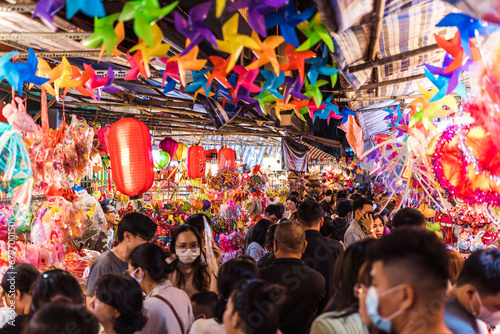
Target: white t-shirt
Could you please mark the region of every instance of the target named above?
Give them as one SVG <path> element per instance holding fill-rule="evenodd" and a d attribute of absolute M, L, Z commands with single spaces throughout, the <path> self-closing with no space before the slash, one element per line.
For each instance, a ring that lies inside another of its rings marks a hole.
<path fill-rule="evenodd" d="M 188 296 L 183 290 L 173 287 L 169 280 L 165 280 L 153 288 L 153 289 L 144 301 L 144 308 L 148 320 L 145 326 L 140 333 L 146 334 L 155 333 L 182 333 L 178 320 L 170 307 L 165 302 L 157 298 L 151 296 L 159 295 L 169 301 L 175 309 L 184 327 L 184 333 L 187 333 L 195 319 L 192 310 L 192 305 Z"/>
<path fill-rule="evenodd" d="M 206 334 L 221 333 L 225 333 L 224 325 L 215 320 L 215 318 L 212 318 L 208 319 L 199 319 L 194 322 L 191 328 L 190 333 L 191 334 Z"/>
<path fill-rule="evenodd" d="M 2 328 L 6 325 L 8 321 L 12 320 L 9 316 L 11 309 L 7 307 L 1 307 L 0 310 L 0 328 Z M 15 313 L 14 316 L 15 318 Z"/>

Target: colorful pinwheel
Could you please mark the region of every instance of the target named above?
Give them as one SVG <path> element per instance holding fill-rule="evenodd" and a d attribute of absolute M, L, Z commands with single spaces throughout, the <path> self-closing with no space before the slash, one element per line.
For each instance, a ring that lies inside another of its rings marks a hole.
<path fill-rule="evenodd" d="M 443 98 L 439 100 L 434 102 L 430 102 L 433 96 L 434 96 L 438 93 L 438 89 L 434 88 L 430 91 L 428 91 L 423 88 L 418 84 L 417 84 L 422 96 L 415 99 L 410 104 L 416 107 L 421 106 L 423 110 L 423 116 L 441 117 L 445 117 L 449 115 L 454 113 L 458 108 L 457 103 L 454 97 L 450 95 L 447 95 Z M 442 106 L 445 105 L 449 108 L 447 109 L 443 109 Z"/>
<path fill-rule="evenodd" d="M 101 0 L 66 0 L 66 17 L 68 20 L 71 18 L 79 11 L 90 17 L 102 17 L 106 16 L 105 10 Z"/>
<path fill-rule="evenodd" d="M 211 85 L 214 79 L 226 88 L 232 88 L 231 84 L 226 79 L 228 73 L 227 68 L 231 60 L 231 55 L 227 59 L 217 56 L 210 56 L 209 58 L 213 65 L 213 68 L 207 82 L 207 87 Z"/>
<path fill-rule="evenodd" d="M 143 51 L 139 50 L 131 57 L 129 53 L 127 53 L 127 61 L 128 61 L 131 68 L 130 70 L 125 77 L 124 80 L 136 80 L 139 74 L 140 74 L 145 78 L 149 78 L 148 73 L 145 68 L 144 65 L 144 59 L 142 55 L 142 52 Z"/>
<path fill-rule="evenodd" d="M 150 76 L 150 72 L 149 63 L 151 57 L 164 57 L 168 52 L 172 43 L 162 43 L 163 39 L 163 34 L 160 28 L 155 24 L 152 27 L 152 38 L 154 42 L 152 46 L 144 41 L 141 42 L 130 49 L 129 52 L 133 52 L 137 50 L 141 50 L 141 54 L 143 58 L 144 67 L 148 77 Z"/>
<path fill-rule="evenodd" d="M 307 36 L 307 40 L 301 45 L 297 49 L 297 51 L 303 51 L 308 50 L 322 40 L 328 48 L 333 54 L 334 48 L 333 40 L 330 35 L 321 21 L 320 15 L 318 12 L 309 22 L 305 21 L 299 24 L 297 27 L 303 34 Z"/>
<path fill-rule="evenodd" d="M 154 47 L 156 44 L 153 35 L 153 23 L 159 20 L 170 13 L 177 5 L 179 1 L 176 1 L 166 7 L 160 8 L 158 0 L 135 0 L 126 2 L 121 13 L 118 20 L 123 21 L 134 20 L 134 31 L 139 38 L 146 42 L 149 46 Z"/>
<path fill-rule="evenodd" d="M 158 59 L 163 62 L 165 65 L 165 70 L 163 71 L 162 86 L 163 87 L 165 83 L 165 82 L 168 78 L 172 79 L 169 82 L 172 80 L 179 82 L 180 81 L 180 77 L 178 61 L 170 61 L 170 58 L 166 57 L 162 57 Z"/>
<path fill-rule="evenodd" d="M 177 55 L 174 56 L 169 59 L 169 62 L 177 61 L 179 68 L 179 72 L 182 86 L 185 87 L 186 85 L 185 75 L 185 71 L 189 70 L 194 71 L 198 71 L 202 69 L 205 65 L 207 61 L 206 59 L 197 59 L 199 48 L 200 47 L 196 46 L 192 48 L 192 50 L 183 56 Z M 189 38 L 186 42 L 186 46 L 190 43 Z"/>
<path fill-rule="evenodd" d="M 356 117 L 356 113 L 353 111 L 346 108 L 343 108 L 341 112 L 339 113 L 342 115 L 342 119 L 341 124 L 342 125 L 348 121 L 349 119 L 349 115 Z"/>
<path fill-rule="evenodd" d="M 116 13 L 105 17 L 100 19 L 96 17 L 94 19 L 94 34 L 81 43 L 85 46 L 92 48 L 98 48 L 104 45 L 106 51 L 109 56 L 113 50 L 118 43 L 118 37 L 114 30 L 114 23 L 118 18 L 120 14 Z"/>
<path fill-rule="evenodd" d="M 19 52 L 12 52 L 2 57 L 0 63 L 0 77 L 1 79 L 5 78 L 12 87 L 22 96 L 24 83 L 27 82 L 37 85 L 42 85 L 48 81 L 49 79 L 36 76 L 38 60 L 33 50 L 29 47 L 28 55 L 26 63 L 20 63 L 8 62 Z"/>
<path fill-rule="evenodd" d="M 300 80 L 300 76 L 295 79 L 292 77 L 286 76 L 285 79 L 285 83 L 286 87 L 285 92 L 285 99 L 289 99 L 292 96 L 297 99 L 302 100 L 306 100 L 309 98 L 308 97 L 301 93 L 301 91 L 303 84 Z"/>
<path fill-rule="evenodd" d="M 297 47 L 299 46 L 299 42 L 295 31 L 295 27 L 302 22 L 309 19 L 313 14 L 315 10 L 315 7 L 311 7 L 301 13 L 298 13 L 293 1 L 289 1 L 286 7 L 282 9 L 277 12 L 273 12 L 268 15 L 265 20 L 266 24 L 266 28 L 268 29 L 274 26 L 279 25 L 281 32 L 282 36 L 284 37 L 285 41 L 294 46 Z"/>
<path fill-rule="evenodd" d="M 51 31 L 57 31 L 57 26 L 53 22 L 53 18 L 56 13 L 64 7 L 65 0 L 39 0 L 31 18 L 33 19 L 36 15 Z"/>
<path fill-rule="evenodd" d="M 322 79 L 318 80 L 314 86 L 309 83 L 307 79 L 305 81 L 306 92 L 305 90 L 305 95 L 310 98 L 314 99 L 314 101 L 316 105 L 316 107 L 319 107 L 323 99 L 322 92 L 321 94 L 320 87 L 328 83 L 326 80 L 322 80 Z"/>
<path fill-rule="evenodd" d="M 257 33 L 254 31 L 252 34 L 252 39 L 260 46 L 260 50 L 252 50 L 257 58 L 251 64 L 247 66 L 247 69 L 252 70 L 264 65 L 270 63 L 273 68 L 275 75 L 279 75 L 280 67 L 275 50 L 276 48 L 284 42 L 283 36 L 270 36 L 263 41 L 261 41 Z"/>
<path fill-rule="evenodd" d="M 287 63 L 281 65 L 280 68 L 281 71 L 285 71 L 298 70 L 299 72 L 300 82 L 303 83 L 304 81 L 304 64 L 305 60 L 314 57 L 316 57 L 316 53 L 309 50 L 300 52 L 296 51 L 296 48 L 290 44 L 286 47 L 285 51 L 287 58 Z"/>
<path fill-rule="evenodd" d="M 306 122 L 306 120 L 303 115 L 306 113 L 310 112 L 309 111 L 308 107 L 310 100 L 304 100 L 294 99 L 290 102 L 294 105 L 294 110 L 297 117 L 298 118 L 304 122 Z"/>
<path fill-rule="evenodd" d="M 267 38 L 267 33 L 265 21 L 264 16 L 286 4 L 289 0 L 235 0 L 229 7 L 229 11 L 235 11 L 243 9 L 248 9 L 248 20 L 250 27 L 260 35 Z"/>
<path fill-rule="evenodd" d="M 211 85 L 208 83 L 207 74 L 209 70 L 210 69 L 203 69 L 205 70 L 197 71 L 193 71 L 193 80 L 184 90 L 188 92 L 194 93 L 194 97 L 193 101 L 196 101 L 197 94 L 201 92 L 205 94 L 208 97 L 210 94 Z"/>
<path fill-rule="evenodd" d="M 259 69 L 249 70 L 242 66 L 236 65 L 233 70 L 238 76 L 237 83 L 234 92 L 236 96 L 240 87 L 244 87 L 252 93 L 256 93 L 261 91 L 261 87 L 257 86 L 254 82 L 259 73 Z"/>
<path fill-rule="evenodd" d="M 194 46 L 205 40 L 211 44 L 215 49 L 217 46 L 217 41 L 212 31 L 208 28 L 204 22 L 212 5 L 212 2 L 207 2 L 198 5 L 190 9 L 189 14 L 187 19 L 183 18 L 179 12 L 175 12 L 175 26 L 176 30 L 191 41 L 181 54 L 184 55 L 190 52 Z"/>
<path fill-rule="evenodd" d="M 285 79 L 285 76 L 283 72 L 280 72 L 279 76 L 275 76 L 271 71 L 266 70 L 262 70 L 260 73 L 264 76 L 265 80 L 264 84 L 262 88 L 262 92 L 259 94 L 259 98 L 260 98 L 265 90 L 274 96 L 279 99 L 284 99 L 283 95 L 279 92 L 278 91 L 278 90 L 283 83 Z"/>
<path fill-rule="evenodd" d="M 325 44 L 321 48 L 321 57 L 311 58 L 305 60 L 305 62 L 312 64 L 311 68 L 309 70 L 307 75 L 313 87 L 316 83 L 317 79 L 319 75 L 332 76 L 338 74 L 339 70 L 328 65 L 328 50 Z M 332 84 L 332 88 L 334 87 L 336 80 L 331 80 Z"/>

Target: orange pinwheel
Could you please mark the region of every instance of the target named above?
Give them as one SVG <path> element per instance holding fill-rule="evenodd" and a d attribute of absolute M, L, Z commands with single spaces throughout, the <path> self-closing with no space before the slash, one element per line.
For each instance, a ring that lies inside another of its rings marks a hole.
<path fill-rule="evenodd" d="M 141 50 L 144 63 L 144 67 L 149 78 L 150 72 L 149 63 L 151 57 L 162 57 L 166 56 L 170 48 L 171 43 L 162 43 L 163 38 L 163 34 L 158 26 L 155 24 L 152 26 L 154 46 L 150 47 L 148 43 L 144 41 L 140 40 L 140 43 L 131 48 L 128 52 L 132 52 L 137 50 Z"/>
<path fill-rule="evenodd" d="M 294 109 L 295 107 L 295 105 L 291 103 L 285 102 L 284 99 L 276 99 L 274 106 L 276 116 L 281 122 L 281 110 L 287 110 Z"/>
<path fill-rule="evenodd" d="M 91 97 L 92 95 L 86 88 L 85 86 L 88 81 L 92 76 L 92 67 L 90 66 L 86 67 L 86 69 L 82 72 L 78 71 L 80 70 L 74 66 L 72 66 L 72 73 L 71 78 L 75 80 L 79 80 L 81 82 L 79 86 L 73 87 L 75 89 L 82 95 L 87 97 Z M 70 88 L 65 88 L 63 94 L 64 97 L 68 92 Z"/>
<path fill-rule="evenodd" d="M 249 71 L 257 68 L 268 63 L 271 63 L 274 72 L 277 77 L 279 74 L 280 68 L 275 49 L 284 42 L 284 38 L 281 36 L 270 36 L 263 41 L 261 41 L 256 31 L 252 31 L 252 39 L 260 46 L 260 50 L 252 50 L 255 55 L 258 59 L 253 61 L 251 64 L 246 67 Z"/>
<path fill-rule="evenodd" d="M 182 86 L 186 87 L 185 71 L 189 70 L 194 71 L 200 71 L 205 65 L 207 61 L 206 59 L 197 59 L 199 48 L 198 46 L 194 46 L 191 51 L 183 56 L 177 55 L 174 56 L 169 59 L 168 62 L 176 61 L 178 62 L 180 78 L 181 80 Z M 186 41 L 186 48 L 190 42 L 188 38 Z"/>
<path fill-rule="evenodd" d="M 37 76 L 45 78 L 49 78 L 49 81 L 41 85 L 46 89 L 47 93 L 53 96 L 57 96 L 51 84 L 58 78 L 62 75 L 62 67 L 57 67 L 51 68 L 50 66 L 43 58 L 37 57 L 38 61 Z M 34 84 L 30 84 L 28 89 L 31 89 Z"/>
<path fill-rule="evenodd" d="M 227 59 L 217 56 L 210 56 L 209 58 L 213 65 L 212 71 L 208 79 L 207 86 L 208 87 L 210 86 L 214 79 L 218 81 L 223 87 L 227 89 L 232 88 L 232 85 L 228 82 L 226 77 L 227 75 L 227 67 L 229 66 L 231 55 Z"/>
<path fill-rule="evenodd" d="M 289 44 L 285 50 L 288 62 L 280 66 L 280 70 L 283 71 L 298 70 L 301 83 L 305 82 L 304 81 L 304 67 L 305 59 L 316 57 L 316 53 L 310 50 L 304 51 L 296 51 L 296 49 L 293 45 Z"/>

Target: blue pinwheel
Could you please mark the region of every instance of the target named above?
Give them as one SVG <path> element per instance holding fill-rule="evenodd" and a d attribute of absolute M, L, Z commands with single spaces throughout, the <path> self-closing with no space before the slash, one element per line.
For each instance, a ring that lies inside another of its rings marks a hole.
<path fill-rule="evenodd" d="M 265 20 L 266 22 L 266 28 L 268 29 L 274 26 L 279 25 L 281 30 L 281 34 L 286 42 L 295 46 L 295 47 L 299 47 L 299 42 L 296 33 L 295 29 L 297 25 L 304 21 L 309 19 L 313 14 L 315 10 L 314 6 L 307 9 L 300 13 L 298 13 L 293 1 L 289 1 L 286 7 L 276 12 L 273 12 L 268 15 Z"/>
<path fill-rule="evenodd" d="M 166 79 L 166 83 L 162 92 L 162 94 L 166 95 L 167 94 L 170 92 L 174 91 L 176 87 L 177 82 L 173 79 L 171 77 L 167 77 Z"/>
<path fill-rule="evenodd" d="M 9 70 L 8 66 L 10 61 L 11 60 L 20 53 L 17 51 L 12 51 L 5 55 L 1 57 L 0 58 L 0 81 L 1 81 L 6 78 L 8 73 L 7 71 Z"/>
<path fill-rule="evenodd" d="M 5 73 L 5 77 L 11 86 L 22 96 L 23 88 L 25 82 L 32 83 L 36 85 L 41 85 L 45 83 L 51 79 L 47 78 L 44 78 L 36 76 L 38 61 L 34 51 L 29 47 L 28 55 L 26 63 L 17 63 L 9 62 L 4 65 Z"/>
<path fill-rule="evenodd" d="M 465 98 L 466 93 L 464 84 L 458 80 L 462 72 L 468 71 L 473 62 L 470 58 L 460 67 L 456 70 L 446 74 L 446 70 L 453 59 L 450 54 L 446 53 L 442 67 L 438 67 L 424 63 L 426 77 L 440 90 L 429 102 L 437 101 L 454 91 L 460 96 Z M 433 76 L 438 75 L 437 79 Z"/>
<path fill-rule="evenodd" d="M 216 99 L 219 95 L 228 100 L 233 101 L 235 98 L 231 95 L 230 90 L 233 88 L 226 88 L 222 85 L 219 84 L 216 89 L 214 99 Z M 237 79 L 236 75 L 232 74 L 228 77 L 227 81 L 228 81 L 232 87 L 236 87 Z"/>
<path fill-rule="evenodd" d="M 207 71 L 208 72 L 212 68 L 208 68 L 200 71 L 193 71 L 193 80 L 184 90 L 188 92 L 194 93 L 196 92 L 201 88 L 203 89 L 207 97 L 209 96 L 211 85 L 212 84 L 208 85 Z"/>
<path fill-rule="evenodd" d="M 471 17 L 465 14 L 461 13 L 449 13 L 435 26 L 440 27 L 457 27 L 460 33 L 461 45 L 463 49 L 470 58 L 472 58 L 470 43 L 470 39 L 477 35 L 485 35 L 490 34 L 497 30 L 500 26 L 493 24 L 486 24 L 482 21 Z"/>
<path fill-rule="evenodd" d="M 311 84 L 314 86 L 315 85 L 319 75 L 332 76 L 338 73 L 339 70 L 328 65 L 328 48 L 324 43 L 321 47 L 321 57 L 310 58 L 305 60 L 306 64 L 307 63 L 313 64 L 309 70 L 307 75 Z M 332 88 L 335 84 L 333 79 L 333 77 L 331 81 L 332 83 Z"/>
<path fill-rule="evenodd" d="M 339 109 L 337 105 L 331 102 L 333 95 L 330 95 L 324 102 L 326 105 L 323 110 L 315 112 L 315 117 L 319 119 L 326 119 L 327 121 L 328 126 L 331 118 L 339 119 L 343 117 L 339 115 Z"/>
<path fill-rule="evenodd" d="M 86 15 L 90 17 L 98 17 L 100 18 L 106 16 L 105 10 L 101 0 L 66 0 L 66 15 L 67 19 L 71 18 L 79 11 L 83 12 Z"/>
<path fill-rule="evenodd" d="M 235 11 L 241 9 L 248 8 L 248 19 L 250 27 L 263 37 L 267 37 L 267 33 L 265 21 L 263 16 L 269 13 L 276 9 L 277 9 L 286 4 L 288 0 L 235 0 L 229 7 L 229 11 Z"/>
<path fill-rule="evenodd" d="M 342 117 L 341 125 L 347 122 L 349 118 L 349 115 L 356 117 L 356 116 L 355 112 L 344 107 L 340 113 Z"/>
<path fill-rule="evenodd" d="M 275 76 L 273 72 L 268 70 L 261 70 L 260 73 L 264 76 L 265 80 L 261 93 L 259 94 L 259 98 L 261 97 L 265 90 L 266 91 L 267 91 L 274 96 L 279 99 L 284 99 L 283 95 L 279 92 L 278 93 L 278 88 L 284 83 L 285 77 L 284 72 L 280 72 L 279 76 Z"/>
<path fill-rule="evenodd" d="M 285 79 L 285 83 L 286 87 L 284 96 L 286 101 L 289 97 L 290 95 L 297 99 L 302 100 L 306 100 L 309 98 L 308 97 L 300 92 L 304 84 L 300 82 L 300 78 L 298 75 L 296 79 L 292 77 L 286 76 Z"/>
<path fill-rule="evenodd" d="M 175 29 L 191 41 L 181 54 L 182 56 L 190 52 L 192 48 L 204 40 L 208 41 L 212 46 L 217 47 L 217 42 L 216 37 L 204 22 L 212 5 L 212 2 L 206 2 L 198 5 L 190 9 L 188 19 L 183 18 L 181 14 L 175 12 Z"/>

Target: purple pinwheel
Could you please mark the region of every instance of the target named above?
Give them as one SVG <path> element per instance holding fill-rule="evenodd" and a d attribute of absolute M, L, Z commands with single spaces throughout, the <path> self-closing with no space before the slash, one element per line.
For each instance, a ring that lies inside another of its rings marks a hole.
<path fill-rule="evenodd" d="M 445 71 L 453 60 L 453 58 L 450 54 L 446 53 L 442 67 L 438 67 L 424 63 L 426 77 L 440 90 L 429 102 L 437 101 L 454 91 L 463 98 L 466 98 L 466 93 L 464 84 L 458 80 L 462 72 L 468 71 L 473 62 L 470 58 L 458 69 L 449 73 L 445 73 Z M 437 80 L 433 75 L 438 75 Z"/>
<path fill-rule="evenodd" d="M 264 16 L 276 9 L 277 9 L 286 4 L 289 0 L 235 0 L 229 7 L 229 11 L 235 11 L 241 9 L 247 8 L 248 10 L 249 25 L 260 35 L 263 37 L 267 37 L 267 31 Z"/>
<path fill-rule="evenodd" d="M 248 104 L 244 107 L 248 110 L 254 109 L 257 111 L 258 115 L 261 115 L 263 111 L 265 113 L 261 108 L 257 100 L 250 96 L 250 92 L 247 88 L 241 87 L 238 92 L 235 99 L 236 103 L 241 100 L 242 101 L 246 102 Z"/>
<path fill-rule="evenodd" d="M 295 47 L 299 47 L 299 42 L 296 34 L 295 27 L 302 22 L 309 19 L 316 10 L 314 6 L 307 9 L 299 14 L 293 2 L 294 1 L 289 1 L 286 7 L 282 9 L 277 12 L 273 12 L 269 14 L 266 18 L 266 28 L 270 28 L 274 26 L 279 25 L 281 30 L 281 33 L 286 42 L 295 46 Z"/>
<path fill-rule="evenodd" d="M 42 22 L 42 23 L 46 25 L 50 30 L 55 31 L 57 30 L 57 26 L 53 22 L 53 17 L 57 12 L 63 8 L 65 4 L 65 0 L 40 0 L 37 5 L 35 9 L 31 18 L 33 19 L 36 15 Z"/>
<path fill-rule="evenodd" d="M 204 22 L 212 5 L 211 2 L 205 2 L 190 9 L 188 19 L 183 18 L 178 12 L 175 12 L 175 29 L 191 41 L 189 44 L 181 54 L 182 56 L 188 53 L 195 46 L 205 39 L 206 40 L 215 47 L 217 47 L 217 41 L 212 31 L 208 28 Z"/>
<path fill-rule="evenodd" d="M 107 81 L 103 87 L 98 87 L 97 90 L 97 98 L 100 102 L 101 92 L 102 91 L 107 92 L 113 94 L 117 93 L 121 91 L 118 87 L 113 87 L 112 85 L 114 81 L 115 77 L 113 69 L 109 67 L 107 72 L 107 76 L 103 78 L 107 77 Z M 97 76 L 98 80 L 102 77 Z"/>
<path fill-rule="evenodd" d="M 300 82 L 300 78 L 298 75 L 296 79 L 293 79 L 293 77 L 286 76 L 285 78 L 285 82 L 286 88 L 284 97 L 286 101 L 290 95 L 297 99 L 302 100 L 306 100 L 309 98 L 308 97 L 300 92 L 304 84 Z"/>
<path fill-rule="evenodd" d="M 490 34 L 497 30 L 500 26 L 493 24 L 483 25 L 481 20 L 476 19 L 462 13 L 450 13 L 443 18 L 436 26 L 439 27 L 457 27 L 460 33 L 461 45 L 463 49 L 470 58 L 472 58 L 471 51 L 470 42 L 470 38 L 476 37 L 476 31 L 478 35 L 485 35 Z"/>
<path fill-rule="evenodd" d="M 323 44 L 321 48 L 321 57 L 310 58 L 305 60 L 306 64 L 307 63 L 313 64 L 309 70 L 307 75 L 310 82 L 315 87 L 319 75 L 332 76 L 339 72 L 339 70 L 328 65 L 328 49 L 326 45 L 327 44 Z M 334 86 L 334 82 L 332 80 L 332 87 Z"/>

